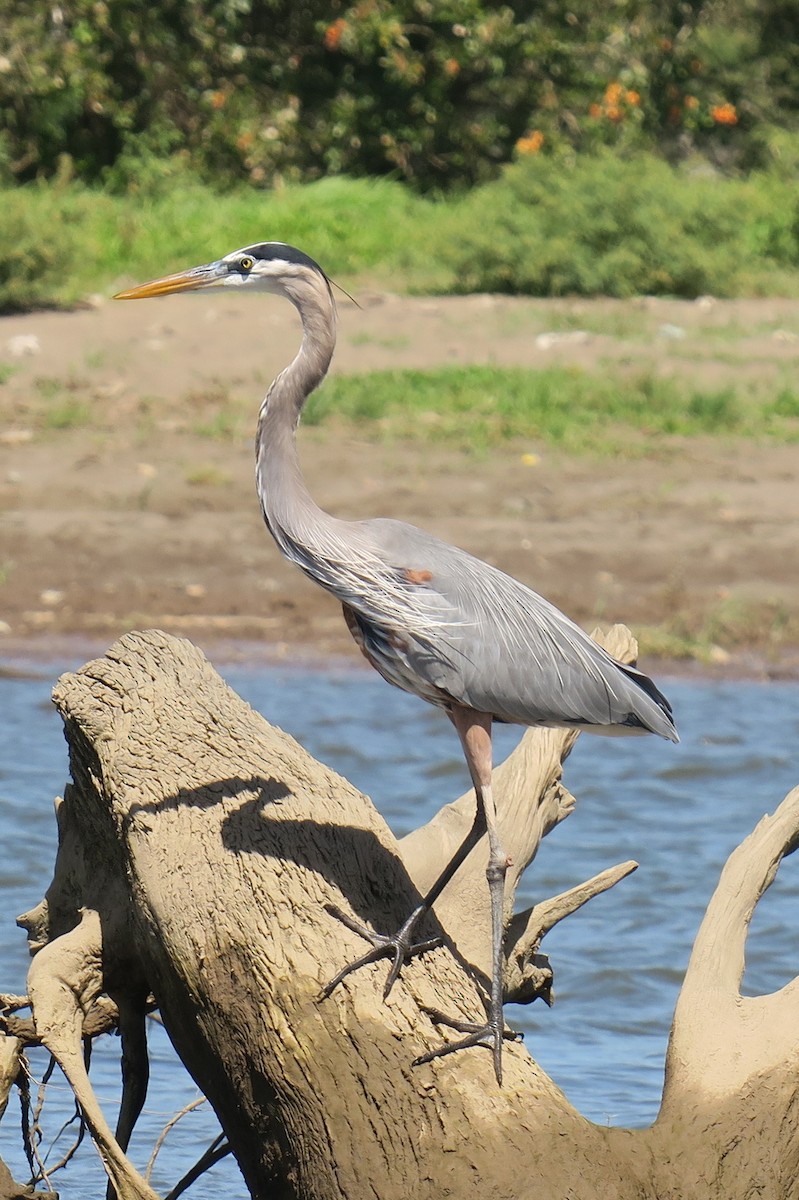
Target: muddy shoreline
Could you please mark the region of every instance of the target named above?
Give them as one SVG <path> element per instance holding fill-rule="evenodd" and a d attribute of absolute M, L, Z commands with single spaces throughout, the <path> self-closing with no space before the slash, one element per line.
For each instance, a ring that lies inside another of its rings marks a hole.
<path fill-rule="evenodd" d="M 0 400 L 0 661 L 47 658 L 67 639 L 101 650 L 127 629 L 157 626 L 189 637 L 221 659 L 359 663 L 336 603 L 281 560 L 262 523 L 253 489 L 251 432 L 232 435 L 223 424 L 227 406 L 246 405 L 253 418 L 270 377 L 290 358 L 299 340 L 296 320 L 288 305 L 208 298 L 112 305 L 70 313 L 40 313 L 0 319 L 0 362 L 6 369 Z M 728 439 L 663 439 L 655 454 L 572 459 L 542 444 L 505 443 L 479 458 L 427 437 L 411 442 L 369 440 L 356 428 L 302 429 L 301 456 L 312 493 L 322 506 L 346 519 L 388 515 L 423 526 L 523 579 L 586 627 L 622 621 L 641 634 L 646 661 L 658 656 L 666 668 L 763 678 L 794 678 L 799 672 L 799 536 L 796 515 L 796 445 Z M 651 371 L 723 385 L 759 375 L 779 384 L 799 361 L 799 301 L 535 301 L 488 297 L 424 299 L 361 291 L 362 310 L 343 306 L 336 371 L 468 362 Z M 668 663 L 692 644 L 699 649 L 700 665 Z M 578 339 L 546 338 L 552 327 L 586 334 Z"/>

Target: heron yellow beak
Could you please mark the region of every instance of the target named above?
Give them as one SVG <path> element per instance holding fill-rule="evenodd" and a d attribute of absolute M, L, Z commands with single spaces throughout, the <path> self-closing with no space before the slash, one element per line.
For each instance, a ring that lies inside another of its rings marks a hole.
<path fill-rule="evenodd" d="M 114 300 L 125 300 L 156 297 L 181 292 L 197 290 L 213 285 L 227 276 L 229 270 L 225 264 L 215 262 L 153 280 L 123 291 L 113 296 Z"/>

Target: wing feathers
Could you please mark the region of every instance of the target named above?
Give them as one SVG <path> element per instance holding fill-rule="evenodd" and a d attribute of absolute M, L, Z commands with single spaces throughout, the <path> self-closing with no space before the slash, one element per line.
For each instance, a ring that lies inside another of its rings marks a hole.
<path fill-rule="evenodd" d="M 636 669 L 618 663 L 554 606 L 518 581 L 486 563 L 409 525 L 384 519 L 346 524 L 327 517 L 323 535 L 311 546 L 281 529 L 279 543 L 283 552 L 355 614 L 364 651 L 385 679 L 438 705 L 453 700 L 511 723 L 591 728 L 600 732 L 650 731 L 677 741 L 669 704 L 650 679 Z"/>

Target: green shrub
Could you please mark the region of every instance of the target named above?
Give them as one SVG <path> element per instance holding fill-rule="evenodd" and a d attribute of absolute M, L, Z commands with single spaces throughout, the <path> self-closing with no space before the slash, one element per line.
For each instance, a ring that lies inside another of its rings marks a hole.
<path fill-rule="evenodd" d="M 54 303 L 58 296 L 59 282 L 69 278 L 75 267 L 77 248 L 76 232 L 71 216 L 52 195 L 47 198 L 54 202 L 47 205 L 30 204 L 27 189 L 11 189 L 2 192 L 2 220 L 0 224 L 0 311 L 7 312 L 21 311 Z"/>
<path fill-rule="evenodd" d="M 536 295 L 599 294 L 622 297 L 640 294 L 668 294 L 691 297 L 704 293 L 733 295 L 747 269 L 763 269 L 772 262 L 788 268 L 799 261 L 797 205 L 792 186 L 774 176 L 741 181 L 678 170 L 649 154 L 627 159 L 606 150 L 590 156 L 527 159 L 507 169 L 501 179 L 474 191 L 457 209 L 457 223 L 449 222 L 450 238 L 438 234 L 449 275 L 445 285 L 462 292 L 487 291 Z"/>
<path fill-rule="evenodd" d="M 56 7 L 43 0 L 0 0 L 0 130 L 9 140 L 17 178 L 24 181 L 56 170 L 60 156 L 68 154 L 82 180 L 96 181 L 107 175 L 117 187 L 137 172 L 130 165 L 140 158 L 147 173 L 151 159 L 187 152 L 195 169 L 223 184 L 245 179 L 259 184 L 312 179 L 332 173 L 400 175 L 427 188 L 488 177 L 509 155 L 535 104 L 544 73 L 535 65 L 541 20 L 521 19 L 513 6 L 461 0 L 438 5 L 429 0 L 286 3 L 281 0 L 172 0 L 154 6 L 125 0 L 64 0 Z"/>
<path fill-rule="evenodd" d="M 508 167 L 501 178 L 462 197 L 429 201 L 394 181 L 335 178 L 265 193 L 244 186 L 221 193 L 204 184 L 177 162 L 143 191 L 132 187 L 123 196 L 65 181 L 0 189 L 0 311 L 72 302 L 85 296 L 208 260 L 247 243 L 270 239 L 293 242 L 317 259 L 333 278 L 365 274 L 391 287 L 429 293 L 488 291 L 535 295 L 604 294 L 622 297 L 645 293 L 683 296 L 796 293 L 799 280 L 799 206 L 793 183 L 780 172 L 753 173 L 746 181 L 691 173 L 642 154 L 629 160 L 608 150 L 565 160 L 533 158 Z"/>
<path fill-rule="evenodd" d="M 136 189 L 123 197 L 77 184 L 32 184 L 0 190 L 0 312 L 52 304 L 70 304 L 87 295 L 199 263 L 251 242 L 269 239 L 295 242 L 319 259 L 333 277 L 383 267 L 388 275 L 395 263 L 394 245 L 407 246 L 423 224 L 419 212 L 431 207 L 397 183 L 336 178 L 265 194 L 244 186 L 220 195 L 184 169 L 172 172 L 170 186 L 141 194 Z"/>

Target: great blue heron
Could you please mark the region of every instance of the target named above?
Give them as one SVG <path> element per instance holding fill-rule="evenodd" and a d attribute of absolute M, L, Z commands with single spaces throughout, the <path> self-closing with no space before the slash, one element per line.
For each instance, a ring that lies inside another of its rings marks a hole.
<path fill-rule="evenodd" d="M 256 482 L 265 522 L 283 554 L 341 602 L 347 626 L 366 658 L 387 681 L 444 710 L 457 730 L 475 790 L 476 812 L 472 829 L 443 871 L 396 935 L 378 935 L 337 911 L 373 948 L 341 971 L 323 990 L 327 996 L 350 971 L 386 955 L 394 958 L 383 994 L 388 994 L 406 960 L 434 943 L 413 941 L 419 922 L 485 832 L 488 836 L 492 942 L 492 977 L 485 1024 L 451 1024 L 466 1035 L 416 1062 L 473 1045 L 491 1045 L 497 1079 L 501 1082 L 501 1052 L 503 1036 L 503 892 L 508 860 L 500 841 L 492 789 L 492 722 L 561 727 L 613 734 L 653 733 L 678 741 L 669 703 L 645 674 L 612 658 L 554 606 L 514 578 L 419 529 L 392 519 L 342 521 L 321 510 L 311 498 L 300 470 L 295 432 L 307 397 L 323 381 L 335 348 L 336 314 L 330 281 L 318 264 L 301 251 L 277 241 L 246 246 L 218 260 L 123 291 L 116 299 L 134 299 L 216 288 L 263 291 L 288 298 L 299 311 L 304 334 L 297 357 L 274 379 L 260 408 L 256 439 Z"/>

